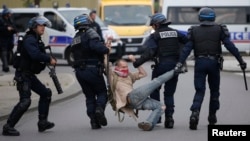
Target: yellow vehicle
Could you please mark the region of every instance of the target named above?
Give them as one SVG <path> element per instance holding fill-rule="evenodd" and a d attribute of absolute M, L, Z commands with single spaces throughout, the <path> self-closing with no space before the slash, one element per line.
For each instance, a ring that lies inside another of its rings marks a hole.
<path fill-rule="evenodd" d="M 116 31 L 120 38 L 125 44 L 125 55 L 130 54 L 140 54 L 141 48 L 146 38 L 150 33 L 151 28 L 147 23 L 149 16 L 153 15 L 154 11 L 154 5 L 153 0 L 100 0 L 99 6 L 99 10 L 98 8 L 100 18 L 111 28 Z"/>

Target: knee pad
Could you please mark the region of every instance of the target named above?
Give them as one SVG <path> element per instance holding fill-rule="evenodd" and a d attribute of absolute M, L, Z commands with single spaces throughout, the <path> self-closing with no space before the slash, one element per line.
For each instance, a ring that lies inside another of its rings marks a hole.
<path fill-rule="evenodd" d="M 31 99 L 27 98 L 23 99 L 22 99 L 19 104 L 20 111 L 21 110 L 27 110 L 29 107 L 31 103 Z"/>
<path fill-rule="evenodd" d="M 47 88 L 47 92 L 46 99 L 49 103 L 51 102 L 52 92 L 50 88 Z"/>

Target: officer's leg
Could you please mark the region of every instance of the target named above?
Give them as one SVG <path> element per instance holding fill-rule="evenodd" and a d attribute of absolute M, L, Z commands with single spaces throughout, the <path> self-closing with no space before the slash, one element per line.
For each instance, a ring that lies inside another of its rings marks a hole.
<path fill-rule="evenodd" d="M 196 92 L 193 101 L 193 103 L 190 109 L 192 112 L 191 116 L 190 117 L 190 129 L 195 130 L 197 129 L 197 127 L 199 119 L 199 115 L 201 107 L 201 105 L 203 101 L 205 93 L 206 85 L 206 78 L 207 74 L 205 70 L 207 64 L 202 61 L 196 61 L 194 73 L 194 83 Z"/>
<path fill-rule="evenodd" d="M 107 90 L 106 85 L 104 79 L 105 78 L 101 75 L 97 75 L 97 79 L 96 77 L 94 84 L 95 83 L 94 87 L 93 88 L 94 92 L 96 95 L 97 96 L 96 101 L 96 108 L 95 112 L 96 116 L 97 119 L 100 124 L 100 125 L 105 126 L 107 125 L 107 120 L 105 116 L 105 107 L 108 99 L 107 94 Z"/>
<path fill-rule="evenodd" d="M 220 72 L 219 67 L 215 67 L 217 66 L 213 67 L 211 71 L 208 76 L 208 82 L 210 89 L 210 98 L 209 109 L 209 113 L 208 120 L 210 125 L 214 125 L 217 121 L 216 112 L 219 108 L 220 106 L 219 100 L 220 92 L 219 94 L 220 78 Z"/>
<path fill-rule="evenodd" d="M 35 76 L 33 76 L 31 80 L 32 80 L 32 85 L 31 89 L 40 96 L 38 108 L 39 117 L 38 115 L 39 120 L 38 123 L 38 128 L 39 132 L 42 132 L 48 129 L 50 129 L 54 127 L 56 125 L 53 123 L 48 121 L 49 107 L 50 106 L 52 93 L 50 89 L 45 87 L 45 85 L 41 83 L 41 81 Z"/>
<path fill-rule="evenodd" d="M 8 61 L 8 52 L 6 48 L 2 48 L 1 56 L 2 64 L 2 70 L 5 72 L 9 72 Z"/>
<path fill-rule="evenodd" d="M 157 123 L 162 114 L 163 114 L 166 107 L 166 106 L 162 104 L 158 101 L 150 98 L 148 98 L 144 100 L 141 104 L 136 107 L 136 109 L 141 110 L 152 110 L 151 114 L 149 116 L 146 121 L 147 122 L 140 122 L 138 125 L 139 128 L 145 131 L 149 131 L 152 130 Z"/>
<path fill-rule="evenodd" d="M 31 103 L 31 98 L 30 100 L 31 93 L 29 80 L 26 79 L 22 82 L 17 82 L 17 88 L 19 92 L 20 100 L 14 108 L 8 118 L 7 122 L 8 123 L 4 125 L 2 134 L 4 135 L 11 136 L 19 136 L 20 134 L 14 127 L 18 121 L 19 121 L 22 116 L 27 110 L 29 107 Z"/>
<path fill-rule="evenodd" d="M 178 80 L 178 76 L 174 76 L 174 77 L 165 83 L 164 88 L 164 101 L 167 108 L 166 107 L 165 114 L 165 128 L 173 128 L 174 124 L 173 114 L 174 112 L 174 106 L 175 108 L 174 101 L 174 93 L 175 93 Z"/>
<path fill-rule="evenodd" d="M 76 74 L 75 74 L 78 81 L 82 89 L 84 96 L 85 94 L 86 100 L 87 114 L 90 119 L 91 128 L 93 129 L 97 129 L 101 128 L 101 126 L 97 121 L 95 114 L 96 104 L 95 105 L 96 101 L 96 97 L 92 89 L 93 86 L 86 82 L 85 79 L 89 79 L 89 76 L 91 75 L 86 74 L 85 75 L 86 71 L 80 70 L 76 70 Z"/>

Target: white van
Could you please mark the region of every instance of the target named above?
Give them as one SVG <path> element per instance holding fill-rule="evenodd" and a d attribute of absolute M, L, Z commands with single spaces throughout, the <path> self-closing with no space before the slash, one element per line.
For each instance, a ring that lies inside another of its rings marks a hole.
<path fill-rule="evenodd" d="M 193 0 L 162 0 L 161 6 L 162 10 L 162 14 L 166 16 L 168 20 L 172 21 L 172 24 L 170 26 L 186 33 L 188 29 L 191 25 L 199 24 L 198 17 L 198 13 L 201 7 L 207 6 L 213 8 L 216 14 L 216 18 L 215 22 L 221 24 L 227 25 L 231 35 L 231 39 L 235 44 L 241 53 L 247 53 L 249 56 L 250 46 L 250 0 Z M 224 46 L 221 50 L 225 53 L 228 52 Z"/>
<path fill-rule="evenodd" d="M 38 15 L 42 15 L 50 20 L 52 24 L 52 25 L 51 29 L 46 27 L 44 35 L 42 36 L 42 40 L 43 40 L 46 46 L 50 45 L 54 56 L 59 59 L 66 59 L 69 65 L 71 65 L 73 60 L 71 55 L 70 52 L 70 45 L 75 34 L 75 30 L 72 24 L 63 17 L 56 9 L 52 8 L 10 8 L 12 11 L 12 17 L 19 34 L 20 35 L 24 35 L 26 30 L 27 30 L 27 24 L 30 19 Z M 112 48 L 116 48 L 118 46 L 112 46 Z M 113 52 L 114 55 L 117 52 Z M 117 57 L 120 58 L 120 56 Z"/>

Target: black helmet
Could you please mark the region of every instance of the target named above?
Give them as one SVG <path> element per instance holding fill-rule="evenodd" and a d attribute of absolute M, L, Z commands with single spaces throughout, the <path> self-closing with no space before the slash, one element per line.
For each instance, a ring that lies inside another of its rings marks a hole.
<path fill-rule="evenodd" d="M 172 22 L 167 22 L 167 21 L 166 17 L 162 14 L 161 13 L 158 13 L 154 14 L 154 15 L 149 18 L 151 18 L 150 25 L 151 26 L 154 24 L 169 24 Z"/>
<path fill-rule="evenodd" d="M 86 28 L 85 27 L 90 25 L 90 21 L 88 15 L 84 14 L 82 15 L 80 15 L 74 18 L 74 24 L 75 30 L 78 30 L 82 28 Z"/>
<path fill-rule="evenodd" d="M 4 16 L 8 14 L 12 13 L 12 11 L 10 9 L 6 8 L 4 8 L 2 12 L 2 16 Z"/>
<path fill-rule="evenodd" d="M 44 25 L 48 27 L 51 27 L 53 25 L 51 23 L 48 19 L 43 16 L 35 16 L 37 17 L 33 17 L 33 18 L 29 20 L 28 24 L 28 28 L 36 28 L 37 25 Z"/>
<path fill-rule="evenodd" d="M 212 8 L 204 7 L 205 8 L 201 8 L 199 12 L 199 21 L 202 21 L 200 22 L 205 21 L 215 21 L 216 14 L 215 13 L 213 9 Z"/>

